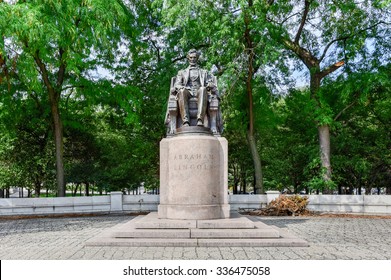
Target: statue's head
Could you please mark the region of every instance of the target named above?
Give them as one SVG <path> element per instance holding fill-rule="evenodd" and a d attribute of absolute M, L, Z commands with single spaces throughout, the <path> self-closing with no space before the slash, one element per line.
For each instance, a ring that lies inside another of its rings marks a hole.
<path fill-rule="evenodd" d="M 196 66 L 200 55 L 199 54 L 197 50 L 196 49 L 192 49 L 190 50 L 189 50 L 187 54 L 187 58 L 189 62 L 190 66 Z"/>

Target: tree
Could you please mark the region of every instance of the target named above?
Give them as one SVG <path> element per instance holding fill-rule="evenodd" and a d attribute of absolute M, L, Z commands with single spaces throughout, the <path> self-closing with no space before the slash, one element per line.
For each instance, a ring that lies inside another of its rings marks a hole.
<path fill-rule="evenodd" d="M 341 77 L 333 83 L 333 87 L 339 95 L 331 92 L 330 87 L 325 86 L 326 95 L 330 96 L 329 103 L 335 111 L 340 111 L 344 108 L 350 107 L 341 114 L 336 116 L 333 126 L 333 132 L 332 137 L 334 144 L 333 154 L 335 155 L 335 179 L 339 186 L 338 193 L 351 193 L 355 190 L 361 195 L 361 189 L 365 187 L 367 194 L 371 193 L 373 188 L 377 188 L 379 193 L 382 188 L 388 188 L 391 180 L 390 171 L 390 118 L 391 114 L 390 109 L 390 91 L 391 87 L 390 80 L 390 65 L 388 64 L 373 72 L 364 71 L 350 74 L 347 78 Z"/>
<path fill-rule="evenodd" d="M 382 42 L 382 37 L 389 29 L 390 10 L 387 1 L 355 1 L 351 0 L 337 1 L 287 0 L 283 1 L 263 1 L 264 12 L 266 19 L 270 24 L 268 29 L 270 38 L 292 54 L 306 67 L 309 74 L 309 86 L 313 108 L 316 113 L 315 122 L 318 130 L 320 155 L 323 171 L 323 179 L 326 184 L 331 181 L 332 171 L 330 157 L 330 127 L 333 117 L 326 102 L 320 93 L 323 79 L 336 71 L 345 65 L 345 71 L 351 70 L 362 58 L 362 63 L 371 63 L 379 60 L 379 52 L 372 52 L 375 56 L 371 57 L 371 43 L 370 39 L 375 39 L 374 48 L 387 46 Z M 259 24 L 264 24 L 263 19 Z"/>
<path fill-rule="evenodd" d="M 104 1 L 77 1 L 73 0 L 61 1 L 37 1 L 17 1 L 13 4 L 7 3 L 0 3 L 0 25 L 5 41 L 0 47 L 1 51 L 2 61 L 15 61 L 17 78 L 24 83 L 27 95 L 38 100 L 50 108 L 52 128 L 55 147 L 57 190 L 59 196 L 65 196 L 65 188 L 63 154 L 63 124 L 61 116 L 61 98 L 69 89 L 81 86 L 80 81 L 89 76 L 91 70 L 96 69 L 102 59 L 108 60 L 120 41 L 123 30 L 130 27 L 132 18 L 129 13 L 124 7 L 121 1 L 108 2 Z M 47 98 L 48 102 L 43 102 Z"/>

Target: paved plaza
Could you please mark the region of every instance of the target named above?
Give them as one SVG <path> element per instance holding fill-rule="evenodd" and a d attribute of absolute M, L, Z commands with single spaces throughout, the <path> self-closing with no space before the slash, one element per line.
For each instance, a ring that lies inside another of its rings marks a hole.
<path fill-rule="evenodd" d="M 285 260 L 289 259 L 302 260 L 333 260 L 337 259 L 370 260 L 374 259 L 391 260 L 391 219 L 383 218 L 325 217 L 252 217 L 250 219 L 258 219 L 268 225 L 274 225 L 287 230 L 295 235 L 308 241 L 310 245 L 309 247 L 220 247 L 110 247 L 106 246 L 98 247 L 86 247 L 85 242 L 108 228 L 128 221 L 135 217 L 126 215 L 116 216 L 105 215 L 97 216 L 20 219 L 0 219 L 0 259 L 6 260 L 21 259 L 45 260 L 58 259 L 81 259 L 94 260 L 98 259 L 109 260 L 143 259 L 168 260 L 174 259 L 227 260 L 259 260 Z"/>

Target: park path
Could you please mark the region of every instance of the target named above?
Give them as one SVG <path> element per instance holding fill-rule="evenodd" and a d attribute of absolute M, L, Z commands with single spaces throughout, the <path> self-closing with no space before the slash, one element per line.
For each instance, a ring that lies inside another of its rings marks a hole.
<path fill-rule="evenodd" d="M 26 219 L 0 219 L 0 259 L 4 260 L 29 259 L 37 260 L 41 259 L 48 260 L 56 259 L 67 260 L 73 259 L 102 260 L 146 259 L 165 260 L 177 259 L 222 260 L 255 260 L 259 259 L 268 260 L 325 260 L 345 259 L 362 260 L 380 259 L 391 260 L 391 219 L 381 218 L 325 217 L 251 217 L 251 219 L 258 219 L 267 224 L 284 228 L 309 242 L 309 247 L 300 248 L 242 247 L 209 247 L 160 247 L 155 248 L 147 247 L 87 247 L 83 244 L 88 240 L 108 228 L 128 221 L 134 217 L 125 215 L 117 216 L 104 215 L 106 216 L 42 218 Z"/>

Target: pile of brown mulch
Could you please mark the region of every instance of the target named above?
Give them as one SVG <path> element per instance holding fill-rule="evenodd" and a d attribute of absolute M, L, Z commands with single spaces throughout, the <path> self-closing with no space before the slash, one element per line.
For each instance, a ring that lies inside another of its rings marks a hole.
<path fill-rule="evenodd" d="M 288 196 L 282 195 L 277 198 L 269 203 L 266 208 L 261 209 L 249 212 L 246 214 L 252 215 L 275 216 L 295 216 L 307 214 L 310 212 L 306 209 L 308 202 L 308 197 L 296 195 L 292 196 Z"/>

